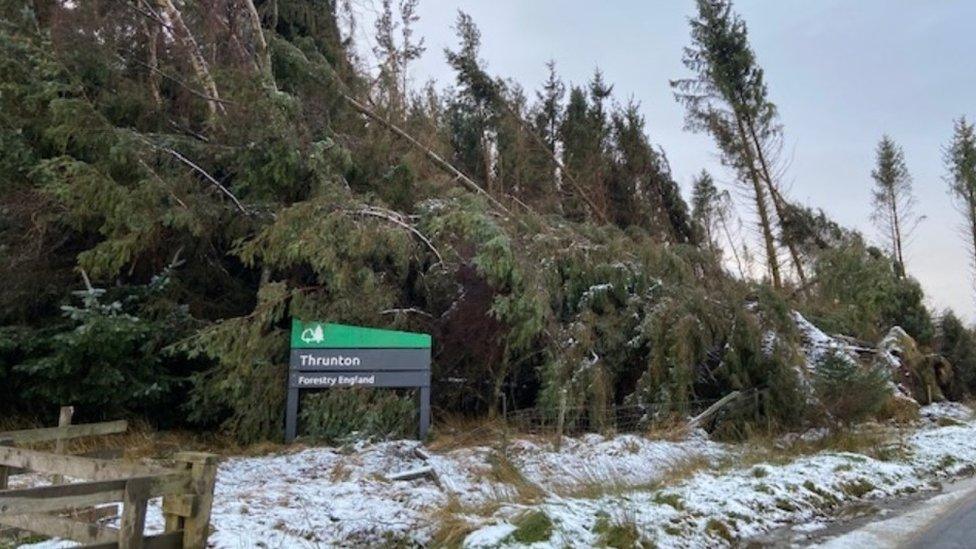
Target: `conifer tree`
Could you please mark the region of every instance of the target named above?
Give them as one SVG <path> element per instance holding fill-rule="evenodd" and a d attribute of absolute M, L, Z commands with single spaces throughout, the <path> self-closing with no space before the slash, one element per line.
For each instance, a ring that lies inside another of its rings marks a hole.
<path fill-rule="evenodd" d="M 568 181 L 576 196 L 581 199 L 590 213 L 600 222 L 607 222 L 605 207 L 601 207 L 600 202 L 589 195 L 590 190 L 581 185 L 571 170 L 567 169 L 556 152 L 549 149 L 547 141 L 536 132 L 517 104 L 513 104 L 512 98 L 518 95 L 506 89 L 505 81 L 494 79 L 486 72 L 478 55 L 480 44 L 480 32 L 469 15 L 459 11 L 456 28 L 461 47 L 456 51 L 445 50 L 448 63 L 455 69 L 458 86 L 464 96 L 472 100 L 473 108 L 483 112 L 482 118 L 490 118 L 487 134 L 483 132 L 487 139 L 483 139 L 483 147 L 486 151 L 482 158 L 486 182 L 489 186 L 494 169 L 493 151 L 497 137 L 492 131 L 509 116 L 527 137 L 545 152 L 560 171 L 563 180 Z M 609 87 L 604 86 L 593 93 L 604 93 L 605 98 L 611 91 Z"/>
<path fill-rule="evenodd" d="M 639 104 L 632 102 L 612 114 L 611 119 L 612 132 L 610 142 L 612 153 L 610 157 L 610 172 L 607 179 L 607 195 L 616 223 L 622 227 L 633 225 L 645 227 L 653 234 L 663 235 L 669 241 L 685 243 L 693 242 L 697 239 L 685 201 L 681 197 L 676 183 L 672 178 L 666 155 L 651 145 L 646 134 L 644 117 L 639 113 Z"/>
<path fill-rule="evenodd" d="M 543 139 L 550 150 L 555 154 L 559 138 L 558 133 L 560 124 L 562 120 L 564 108 L 562 102 L 565 95 L 565 85 L 560 79 L 556 71 L 555 61 L 551 60 L 545 65 L 548 71 L 547 79 L 543 84 L 542 90 L 537 93 L 539 108 L 536 114 L 535 121 L 536 130 Z"/>
<path fill-rule="evenodd" d="M 956 198 L 957 203 L 965 218 L 964 234 L 967 241 L 967 250 L 973 263 L 973 267 L 976 268 L 976 130 L 973 125 L 962 116 L 954 123 L 954 134 L 951 142 L 945 151 L 945 163 L 948 171 L 947 180 L 949 184 L 951 194 Z"/>
<path fill-rule="evenodd" d="M 715 230 L 722 197 L 711 176 L 708 172 L 703 170 L 694 180 L 693 184 L 691 201 L 693 218 L 703 232 L 703 242 L 708 249 L 714 250 L 718 249 L 718 245 Z"/>
<path fill-rule="evenodd" d="M 879 143 L 876 152 L 876 166 L 871 174 L 875 184 L 873 191 L 873 219 L 883 234 L 886 246 L 894 258 L 899 276 L 905 276 L 904 244 L 920 221 L 914 210 L 914 198 L 910 177 L 902 149 L 886 134 Z"/>
<path fill-rule="evenodd" d="M 724 239 L 728 248 L 732 253 L 740 276 L 745 277 L 745 270 L 740 253 L 738 240 L 733 237 L 733 232 L 730 226 L 734 218 L 733 203 L 730 193 L 726 190 L 718 190 L 711 175 L 707 171 L 703 170 L 693 181 L 691 202 L 692 210 L 691 217 L 701 232 L 701 241 L 704 246 L 717 255 L 721 255 L 722 246 L 719 242 Z"/>
<path fill-rule="evenodd" d="M 548 72 L 547 80 L 543 83 L 542 90 L 537 92 L 537 104 L 533 119 L 533 127 L 535 132 L 542 139 L 549 154 L 553 156 L 561 155 L 559 136 L 559 130 L 564 114 L 565 106 L 563 105 L 566 89 L 565 85 L 557 74 L 555 62 L 551 60 L 546 65 Z M 550 181 L 555 197 L 555 203 L 558 210 L 562 213 L 562 175 L 561 165 L 549 165 L 547 181 Z"/>
<path fill-rule="evenodd" d="M 376 44 L 373 50 L 380 64 L 379 81 L 383 84 L 379 87 L 384 94 L 384 102 L 391 114 L 396 113 L 400 119 L 405 115 L 408 91 L 409 65 L 423 54 L 425 50 L 423 38 L 415 39 L 413 26 L 419 19 L 416 13 L 418 0 L 400 0 L 395 7 L 392 0 L 383 0 L 381 12 L 374 25 Z"/>
<path fill-rule="evenodd" d="M 563 160 L 566 167 L 576 175 L 582 185 L 598 198 L 602 196 L 594 191 L 603 188 L 599 168 L 603 160 L 605 131 L 604 127 L 593 125 L 589 112 L 589 101 L 583 87 L 571 86 L 564 116 L 559 131 L 559 136 L 563 146 Z M 582 219 L 585 215 L 585 206 L 571 195 L 565 199 L 565 212 L 574 219 Z"/>
<path fill-rule="evenodd" d="M 957 381 L 961 382 L 964 391 L 971 394 L 976 393 L 976 335 L 971 328 L 967 327 L 951 310 L 946 310 L 938 320 L 935 347 L 938 353 L 950 361 L 953 367 Z"/>
<path fill-rule="evenodd" d="M 785 201 L 776 183 L 771 156 L 781 133 L 775 105 L 769 100 L 763 70 L 758 65 L 749 43 L 746 25 L 732 10 L 729 0 L 697 0 L 698 15 L 690 21 L 692 45 L 685 49 L 683 62 L 696 76 L 671 82 L 676 98 L 686 106 L 688 129 L 711 133 L 722 152 L 723 162 L 737 171 L 740 179 L 750 187 L 766 252 L 767 266 L 775 288 L 782 284 L 773 228 L 775 222 L 774 213 L 781 223 L 788 214 Z M 791 240 L 786 242 L 794 268 L 802 283 L 805 278 L 804 269 L 798 253 Z"/>

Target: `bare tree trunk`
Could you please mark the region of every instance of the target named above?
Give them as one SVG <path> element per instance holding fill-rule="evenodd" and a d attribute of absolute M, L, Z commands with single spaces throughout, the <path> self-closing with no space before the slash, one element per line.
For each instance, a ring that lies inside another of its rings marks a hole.
<path fill-rule="evenodd" d="M 719 213 L 719 221 L 722 227 L 724 233 L 728 241 L 733 253 L 737 268 L 742 279 L 745 280 L 746 276 L 736 243 L 732 237 L 731 233 L 728 228 L 727 222 L 723 214 Z"/>
<path fill-rule="evenodd" d="M 893 189 L 890 194 L 892 222 L 893 240 L 893 244 L 899 270 L 898 277 L 906 277 L 907 271 L 903 255 L 902 239 L 899 215 L 897 207 L 897 197 Z"/>
<path fill-rule="evenodd" d="M 971 261 L 973 261 L 973 266 L 976 267 L 976 191 L 972 187 L 967 185 L 969 192 L 969 197 L 967 206 L 969 211 L 969 233 L 972 240 L 970 244 L 973 248 L 971 252 L 972 254 Z"/>
<path fill-rule="evenodd" d="M 470 190 L 482 195 L 494 206 L 505 214 L 512 214 L 507 208 L 470 178 L 464 174 L 429 148 L 422 144 L 402 129 L 377 114 L 345 92 L 339 91 L 343 98 L 357 111 L 382 125 L 392 132 L 397 135 L 422 152 L 436 165 L 466 186 Z"/>
<path fill-rule="evenodd" d="M 491 149 L 489 141 L 483 132 L 481 140 L 481 145 L 483 158 L 484 184 L 488 191 L 497 194 L 499 190 L 494 188 L 495 179 L 492 172 Z"/>
<path fill-rule="evenodd" d="M 270 51 L 266 40 L 263 33 L 260 16 L 252 0 L 242 0 L 244 4 L 248 17 L 254 39 L 255 49 L 255 53 L 258 59 L 257 62 L 261 75 L 269 89 L 276 90 L 276 84 L 273 72 Z"/>
<path fill-rule="evenodd" d="M 159 29 L 157 25 L 144 21 L 143 27 L 147 37 L 147 65 L 149 68 L 148 83 L 153 101 L 157 108 L 162 105 L 162 98 L 160 92 L 160 86 L 158 70 L 158 61 L 157 44 Z"/>
<path fill-rule="evenodd" d="M 761 178 L 756 169 L 755 162 L 742 120 L 736 115 L 736 121 L 742 146 L 742 151 L 746 156 L 746 163 L 752 180 L 756 204 L 766 251 L 767 261 L 774 288 L 781 289 L 782 283 L 776 251 L 774 236 L 772 232 L 765 192 Z"/>
<path fill-rule="evenodd" d="M 781 229 L 785 214 L 786 205 L 773 180 L 771 172 L 767 163 L 763 149 L 751 119 L 747 116 L 746 122 L 753 142 L 763 175 L 770 193 L 776 214 L 780 221 Z M 801 260 L 795 245 L 791 238 L 784 237 L 785 243 L 791 256 L 792 261 L 799 277 L 801 285 L 805 285 L 806 279 Z"/>
<path fill-rule="evenodd" d="M 538 134 L 532 130 L 521 116 L 502 98 L 498 97 L 497 99 L 503 106 L 506 110 L 519 124 L 537 143 L 540 147 L 544 149 L 560 172 L 561 175 L 566 177 L 577 192 L 600 222 L 607 223 L 608 219 L 605 212 L 601 209 L 585 191 L 578 181 L 566 167 L 558 156 Z M 561 199 L 559 208 L 562 209 Z"/>
<path fill-rule="evenodd" d="M 183 44 L 188 53 L 191 65 L 206 93 L 210 98 L 207 103 L 211 118 L 225 111 L 219 99 L 219 93 L 206 60 L 200 50 L 197 42 L 183 20 L 182 15 L 172 0 L 155 0 L 159 6 L 167 16 L 178 38 Z"/>

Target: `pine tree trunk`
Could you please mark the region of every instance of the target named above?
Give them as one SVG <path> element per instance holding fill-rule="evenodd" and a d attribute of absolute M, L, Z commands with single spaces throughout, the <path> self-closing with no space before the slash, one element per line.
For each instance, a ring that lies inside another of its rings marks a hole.
<path fill-rule="evenodd" d="M 765 180 L 768 187 L 777 216 L 780 222 L 781 232 L 783 221 L 785 218 L 785 202 L 782 198 L 773 182 L 772 177 L 756 132 L 754 126 L 747 115 L 747 123 L 756 151 Z M 806 277 L 799 254 L 793 241 L 784 235 L 784 241 L 790 254 L 802 287 L 806 282 Z"/>
<path fill-rule="evenodd" d="M 742 149 L 753 185 L 756 205 L 766 251 L 767 261 L 774 288 L 781 289 L 782 283 L 776 251 L 774 237 L 772 232 L 765 192 L 760 176 L 755 167 L 755 161 L 752 155 L 750 142 L 746 135 L 745 129 L 740 118 L 736 115 L 736 121 L 738 128 Z"/>
<path fill-rule="evenodd" d="M 255 52 L 258 58 L 258 66 L 266 86 L 272 90 L 276 90 L 276 84 L 273 73 L 270 51 L 268 44 L 264 36 L 260 16 L 252 0 L 243 0 L 247 14 L 255 44 Z"/>
<path fill-rule="evenodd" d="M 180 12 L 171 0 L 156 0 L 168 18 L 178 38 L 184 46 L 188 53 L 191 65 L 208 96 L 207 103 L 211 118 L 216 117 L 217 113 L 223 111 L 216 84 L 211 74 L 206 60 L 202 54 L 195 39 L 184 21 Z"/>
<path fill-rule="evenodd" d="M 158 70 L 158 64 L 157 43 L 159 32 L 159 26 L 145 21 L 143 26 L 147 37 L 147 64 L 149 68 L 148 83 L 150 90 L 150 94 L 157 108 L 162 105 L 162 99 L 160 91 L 160 84 Z"/>
<path fill-rule="evenodd" d="M 899 216 L 897 208 L 897 198 L 893 188 L 890 194 L 892 216 L 892 225 L 895 251 L 899 270 L 898 274 L 899 278 L 905 277 L 907 272 L 903 256 L 902 239 Z"/>
<path fill-rule="evenodd" d="M 754 189 L 758 215 L 759 215 L 767 257 L 767 261 L 774 288 L 778 289 L 782 289 L 782 283 L 775 246 L 774 236 L 771 229 L 771 224 L 768 213 L 766 199 L 764 190 L 758 178 L 754 175 Z"/>
<path fill-rule="evenodd" d="M 482 148 L 484 176 L 484 184 L 486 189 L 491 193 L 498 195 L 498 189 L 494 189 L 494 179 L 491 164 L 491 150 L 489 141 L 483 133 L 481 141 L 482 143 Z"/>
<path fill-rule="evenodd" d="M 973 261 L 976 262 L 976 190 L 970 185 L 968 185 L 968 207 L 971 237 L 971 244 L 973 248 L 972 253 Z"/>

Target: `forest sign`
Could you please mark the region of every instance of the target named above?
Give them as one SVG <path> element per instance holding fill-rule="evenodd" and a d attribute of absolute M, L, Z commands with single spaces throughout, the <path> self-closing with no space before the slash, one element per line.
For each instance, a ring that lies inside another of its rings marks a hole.
<path fill-rule="evenodd" d="M 419 410 L 419 434 L 422 439 L 426 437 L 430 421 L 430 381 L 431 337 L 425 334 L 384 330 L 327 323 L 292 320 L 289 382 L 287 399 L 285 441 L 292 442 L 297 435 L 297 420 L 301 389 L 324 389 L 336 387 L 418 388 Z"/>

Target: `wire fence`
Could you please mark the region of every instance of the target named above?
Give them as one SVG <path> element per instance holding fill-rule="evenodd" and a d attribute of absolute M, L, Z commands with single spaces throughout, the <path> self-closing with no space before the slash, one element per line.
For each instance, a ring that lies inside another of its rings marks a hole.
<path fill-rule="evenodd" d="M 672 426 L 688 418 L 697 416 L 720 399 L 697 399 L 685 403 L 680 407 L 676 407 L 674 403 L 666 402 L 637 405 L 623 405 L 608 407 L 602 410 L 591 407 L 567 407 L 561 411 L 548 408 L 527 408 L 507 412 L 504 416 L 506 427 L 519 433 L 577 435 L 596 432 L 604 433 L 608 432 L 625 433 L 643 432 L 657 427 Z M 744 394 L 724 408 L 727 411 L 741 410 L 744 406 L 752 406 L 750 395 Z"/>

